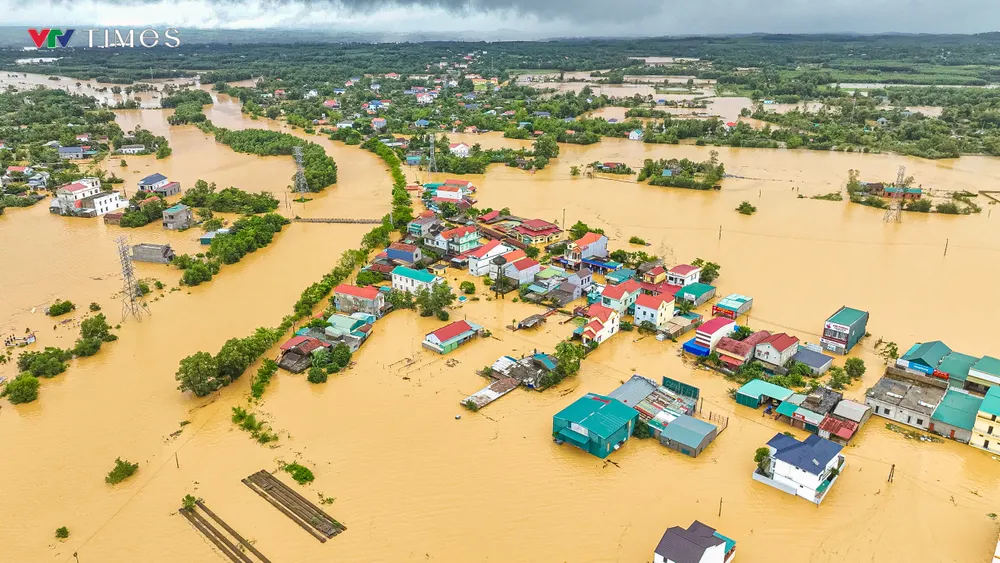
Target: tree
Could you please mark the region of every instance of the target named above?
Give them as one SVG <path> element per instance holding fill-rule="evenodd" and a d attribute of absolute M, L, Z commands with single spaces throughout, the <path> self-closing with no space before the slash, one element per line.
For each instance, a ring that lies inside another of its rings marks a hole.
<path fill-rule="evenodd" d="M 640 419 L 636 425 L 633 432 L 632 437 L 639 439 L 646 439 L 654 436 L 648 424 Z"/>
<path fill-rule="evenodd" d="M 557 368 L 566 376 L 572 375 L 578 372 L 580 368 L 581 362 L 585 355 L 583 347 L 568 341 L 562 341 L 556 345 L 555 354 L 557 361 Z"/>
<path fill-rule="evenodd" d="M 384 280 L 381 274 L 371 271 L 362 271 L 357 274 L 356 281 L 357 285 L 362 287 L 376 284 Z"/>
<path fill-rule="evenodd" d="M 90 311 L 94 312 L 99 311 L 101 310 L 101 306 L 97 303 L 96 302 L 92 302 L 89 306 Z"/>
<path fill-rule="evenodd" d="M 407 309 L 413 309 L 415 306 L 415 302 L 412 295 L 408 292 L 392 289 L 386 297 L 386 302 L 392 305 L 394 310 Z"/>
<path fill-rule="evenodd" d="M 55 531 L 55 537 L 59 539 L 65 539 L 69 537 L 70 533 L 67 527 L 64 526 L 59 528 Z"/>
<path fill-rule="evenodd" d="M 31 351 L 22 353 L 18 358 L 17 364 L 20 371 L 29 373 L 37 377 L 53 377 L 65 371 L 67 367 L 66 361 L 72 358 L 72 351 L 52 347 L 46 347 L 42 352 Z"/>
<path fill-rule="evenodd" d="M 540 252 L 538 248 L 533 246 L 527 246 L 524 250 L 526 256 L 531 259 L 536 259 Z"/>
<path fill-rule="evenodd" d="M 464 281 L 460 283 L 459 287 L 462 292 L 467 295 L 475 293 L 475 286 L 472 282 L 468 281 Z"/>
<path fill-rule="evenodd" d="M 436 315 L 452 304 L 456 297 L 447 283 L 440 283 L 434 285 L 429 289 L 425 287 L 418 290 L 416 296 L 415 301 L 420 310 L 421 316 L 429 316 Z"/>
<path fill-rule="evenodd" d="M 828 372 L 830 377 L 827 383 L 828 386 L 833 389 L 838 390 L 845 388 L 851 381 L 850 377 L 847 374 L 844 369 L 838 366 L 832 366 Z"/>
<path fill-rule="evenodd" d="M 115 466 L 105 478 L 106 483 L 114 485 L 123 481 L 131 476 L 137 471 L 138 467 L 137 463 L 134 464 L 116 457 Z"/>
<path fill-rule="evenodd" d="M 536 139 L 533 145 L 533 153 L 536 158 L 541 157 L 548 159 L 559 157 L 559 148 L 555 137 L 551 135 L 545 134 Z"/>
<path fill-rule="evenodd" d="M 707 262 L 700 258 L 696 258 L 690 265 L 701 268 L 700 280 L 699 281 L 703 283 L 710 284 L 716 279 L 718 278 L 721 266 L 713 262 Z"/>
<path fill-rule="evenodd" d="M 732 335 L 732 339 L 741 341 L 752 335 L 754 331 L 750 327 L 744 326 L 738 326 Z"/>
<path fill-rule="evenodd" d="M 751 215 L 757 211 L 757 208 L 751 204 L 747 201 L 743 201 L 736 209 L 740 214 Z"/>
<path fill-rule="evenodd" d="M 919 200 L 914 200 L 909 202 L 905 205 L 905 209 L 909 211 L 928 213 L 930 212 L 933 206 L 932 202 L 928 199 L 921 199 Z"/>
<path fill-rule="evenodd" d="M 754 462 L 757 464 L 758 468 L 763 473 L 770 457 L 770 449 L 767 447 L 760 447 L 755 450 L 754 458 Z"/>
<path fill-rule="evenodd" d="M 111 333 L 111 326 L 106 322 L 106 318 L 104 314 L 99 314 L 95 316 L 84 320 L 81 324 L 80 334 L 82 339 L 95 339 L 105 342 L 109 342 L 117 340 L 117 336 Z"/>
<path fill-rule="evenodd" d="M 604 234 L 604 230 L 600 229 L 591 228 L 586 224 L 581 221 L 577 221 L 569 230 L 570 232 L 570 236 L 575 240 L 582 237 L 589 232 L 594 232 L 600 234 Z"/>
<path fill-rule="evenodd" d="M 222 380 L 222 384 L 227 385 L 241 376 L 251 364 L 256 360 L 257 356 L 252 349 L 247 339 L 231 338 L 224 343 L 215 357 L 218 371 L 218 377 Z"/>
<path fill-rule="evenodd" d="M 629 240 L 630 245 L 631 244 L 642 245 L 646 245 L 646 241 L 643 239 L 637 236 L 632 236 Z"/>
<path fill-rule="evenodd" d="M 570 169 L 571 176 L 579 176 L 581 172 L 579 166 L 575 165 L 572 165 Z"/>
<path fill-rule="evenodd" d="M 440 206 L 441 215 L 446 218 L 453 217 L 458 214 L 460 210 L 456 204 L 449 202 L 443 202 Z"/>
<path fill-rule="evenodd" d="M 189 510 L 193 510 L 197 503 L 198 499 L 191 495 L 187 493 L 182 499 L 182 508 Z"/>
<path fill-rule="evenodd" d="M 54 317 L 65 314 L 75 309 L 75 305 L 71 302 L 67 300 L 57 300 L 47 309 L 47 315 Z"/>
<path fill-rule="evenodd" d="M 864 374 L 866 370 L 866 367 L 863 360 L 859 358 L 850 358 L 845 361 L 844 369 L 846 373 L 852 380 L 861 378 Z"/>
<path fill-rule="evenodd" d="M 102 340 L 95 338 L 81 338 L 77 340 L 73 350 L 73 355 L 81 357 L 87 357 L 95 355 L 100 349 L 102 345 Z"/>
<path fill-rule="evenodd" d="M 216 390 L 221 386 L 218 379 L 219 375 L 218 365 L 214 357 L 206 352 L 198 352 L 181 360 L 175 378 L 179 382 L 178 389 L 182 391 L 190 391 L 200 397 L 205 396 Z"/>
<path fill-rule="evenodd" d="M 310 383 L 317 384 L 324 383 L 328 381 L 328 376 L 325 370 L 317 366 L 314 366 L 309 369 L 307 379 Z"/>
<path fill-rule="evenodd" d="M 39 379 L 29 373 L 22 373 L 9 382 L 0 394 L 0 397 L 7 397 L 12 404 L 18 404 L 32 402 L 38 398 Z"/>
<path fill-rule="evenodd" d="M 692 302 L 685 299 L 677 299 L 675 302 L 675 308 L 679 314 L 684 315 L 689 314 L 693 310 L 694 306 Z"/>
<path fill-rule="evenodd" d="M 341 342 L 336 345 L 331 351 L 331 362 L 338 367 L 342 369 L 347 367 L 351 360 L 352 354 L 349 347 L 345 344 Z"/>

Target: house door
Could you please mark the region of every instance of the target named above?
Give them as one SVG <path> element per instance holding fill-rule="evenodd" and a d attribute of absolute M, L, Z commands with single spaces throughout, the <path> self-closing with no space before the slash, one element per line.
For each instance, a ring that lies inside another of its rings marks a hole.
<path fill-rule="evenodd" d="M 983 448 L 986 449 L 988 449 L 990 444 L 989 440 L 984 440 Z"/>
<path fill-rule="evenodd" d="M 955 431 L 953 428 L 950 432 L 950 438 L 953 439 L 955 438 Z"/>

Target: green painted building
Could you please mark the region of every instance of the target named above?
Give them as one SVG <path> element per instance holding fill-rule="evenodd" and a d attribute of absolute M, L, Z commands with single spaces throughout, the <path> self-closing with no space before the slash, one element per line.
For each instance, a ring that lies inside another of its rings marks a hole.
<path fill-rule="evenodd" d="M 932 432 L 966 443 L 970 441 L 978 412 L 983 402 L 983 398 L 955 389 L 949 389 L 933 413 L 928 429 Z"/>
<path fill-rule="evenodd" d="M 639 412 L 610 397 L 589 393 L 562 410 L 553 417 L 553 426 L 552 435 L 557 441 L 569 443 L 591 454 L 603 459 L 616 450 L 632 435 L 639 420 Z"/>
<path fill-rule="evenodd" d="M 937 369 L 942 372 L 948 374 L 950 387 L 959 389 L 963 388 L 971 368 L 980 358 L 957 352 L 952 352 L 944 357 Z"/>
<path fill-rule="evenodd" d="M 736 397 L 736 402 L 741 405 L 756 409 L 763 404 L 772 400 L 783 402 L 790 398 L 795 393 L 788 389 L 760 379 L 753 379 L 738 389 Z"/>

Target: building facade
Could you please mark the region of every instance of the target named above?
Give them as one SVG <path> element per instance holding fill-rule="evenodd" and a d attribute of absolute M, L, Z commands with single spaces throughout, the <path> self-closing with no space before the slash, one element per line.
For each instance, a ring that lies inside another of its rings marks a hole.
<path fill-rule="evenodd" d="M 392 270 L 391 277 L 391 282 L 392 288 L 397 290 L 411 293 L 415 293 L 422 288 L 430 289 L 434 285 L 445 282 L 443 278 L 436 276 L 424 270 L 416 270 L 402 266 L 398 266 Z"/>
<path fill-rule="evenodd" d="M 866 327 L 869 316 L 867 312 L 843 306 L 839 310 L 826 320 L 820 343 L 822 347 L 834 353 L 845 354 L 851 350 L 866 333 Z"/>

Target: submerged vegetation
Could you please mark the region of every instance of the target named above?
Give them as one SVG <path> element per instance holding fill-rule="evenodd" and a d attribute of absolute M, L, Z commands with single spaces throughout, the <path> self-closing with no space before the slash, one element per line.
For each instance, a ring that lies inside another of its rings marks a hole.
<path fill-rule="evenodd" d="M 120 457 L 115 459 L 115 466 L 108 474 L 105 479 L 105 482 L 112 485 L 117 484 L 129 478 L 137 471 L 139 466 L 138 463 L 131 463 L 126 460 L 122 460 Z"/>

